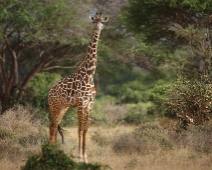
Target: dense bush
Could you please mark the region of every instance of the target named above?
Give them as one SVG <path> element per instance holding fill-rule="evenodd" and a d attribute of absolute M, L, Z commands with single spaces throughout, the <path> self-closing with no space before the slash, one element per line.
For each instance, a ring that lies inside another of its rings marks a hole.
<path fill-rule="evenodd" d="M 28 159 L 24 167 L 20 168 L 23 170 L 47 170 L 90 170 L 94 170 L 109 169 L 109 167 L 96 164 L 94 164 L 78 163 L 72 160 L 68 155 L 64 154 L 64 152 L 58 149 L 53 145 L 46 144 L 42 146 L 42 154 L 36 155 L 33 156 Z"/>
<path fill-rule="evenodd" d="M 179 117 L 182 122 L 182 126 L 185 126 L 189 124 L 200 125 L 204 123 L 210 119 L 211 118 L 212 108 L 212 104 L 211 100 L 212 96 L 212 85 L 201 82 L 197 80 L 190 81 L 182 78 L 179 78 L 175 84 L 170 88 L 166 90 L 167 98 L 164 99 L 163 104 L 163 109 L 173 113 L 174 114 L 178 117 Z"/>

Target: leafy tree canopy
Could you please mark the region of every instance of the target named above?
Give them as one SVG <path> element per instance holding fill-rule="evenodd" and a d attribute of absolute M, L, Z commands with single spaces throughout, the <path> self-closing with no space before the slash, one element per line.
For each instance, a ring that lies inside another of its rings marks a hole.
<path fill-rule="evenodd" d="M 2 107 L 4 111 L 8 106 L 8 104 L 12 96 L 14 101 L 15 90 L 19 90 L 17 99 L 20 99 L 24 90 L 29 82 L 37 72 L 39 72 L 52 66 L 57 60 L 61 60 L 68 57 L 68 53 L 71 49 L 71 45 L 75 44 L 78 40 L 79 35 L 73 35 L 78 25 L 74 23 L 76 20 L 75 16 L 77 11 L 76 7 L 78 3 L 73 1 L 71 3 L 65 0 L 56 1 L 56 0 L 49 1 L 29 0 L 20 1 L 16 0 L 10 0 L 6 1 L 0 2 L 0 23 L 1 21 L 0 30 L 0 82 L 0 98 Z M 19 83 L 20 69 L 27 65 L 31 67 L 29 72 L 25 76 L 23 82 Z M 69 37 L 75 37 L 71 41 Z"/>
<path fill-rule="evenodd" d="M 173 26 L 177 27 L 186 28 L 190 25 L 197 27 L 201 25 L 206 15 L 210 15 L 212 10 L 212 2 L 209 0 L 204 1 L 198 0 L 177 0 L 179 1 L 173 0 L 142 0 L 144 1 L 136 0 L 129 0 L 129 6 L 125 6 L 125 15 L 124 19 L 126 22 L 128 30 L 133 31 L 131 32 L 142 34 L 147 42 L 152 42 L 159 41 L 170 47 L 177 44 L 175 36 L 173 30 L 169 28 Z M 179 43 L 180 38 L 177 42 Z"/>
<path fill-rule="evenodd" d="M 28 0 L 21 1 L 15 0 L 10 0 L 1 2 L 0 11 L 0 22 L 2 23 L 0 27 L 0 37 L 2 41 L 6 38 L 12 38 L 15 40 L 18 38 L 23 40 L 22 44 L 31 41 L 47 41 L 58 40 L 58 39 L 62 40 L 61 37 L 62 37 L 64 41 L 64 34 L 67 36 L 68 30 L 70 35 L 71 33 L 70 26 L 74 24 L 73 19 L 74 15 L 69 15 L 70 13 L 66 12 L 71 9 L 68 5 L 66 0 L 62 0 L 58 1 L 54 0 L 50 1 Z M 64 27 L 68 28 L 65 33 L 64 32 Z M 77 12 L 72 9 L 73 14 Z M 65 40 L 68 41 L 67 37 Z M 72 5 L 74 4 L 69 4 Z"/>

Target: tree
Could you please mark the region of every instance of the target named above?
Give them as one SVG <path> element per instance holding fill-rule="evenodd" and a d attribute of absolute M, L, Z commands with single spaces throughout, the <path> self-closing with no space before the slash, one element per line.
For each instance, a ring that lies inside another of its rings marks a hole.
<path fill-rule="evenodd" d="M 159 41 L 169 47 L 182 43 L 181 39 L 176 39 L 176 35 L 174 31 L 169 27 L 177 27 L 186 28 L 191 25 L 197 28 L 201 22 L 203 18 L 211 13 L 212 6 L 212 2 L 209 0 L 203 2 L 200 0 L 189 1 L 185 0 L 175 1 L 177 0 L 145 0 L 141 1 L 137 0 L 129 0 L 129 6 L 126 6 L 124 12 L 125 15 L 124 18 L 126 22 L 128 30 L 132 31 L 135 33 L 141 34 L 146 42 L 154 43 Z"/>
<path fill-rule="evenodd" d="M 57 62 L 65 59 L 69 59 L 73 57 L 69 52 L 71 50 L 75 50 L 79 49 L 79 45 L 77 43 L 79 39 L 78 35 L 74 35 L 78 25 L 75 24 L 73 19 L 76 14 L 76 8 L 72 7 L 74 3 L 75 7 L 78 3 L 74 1 L 68 3 L 68 1 L 64 0 L 40 1 L 42 0 L 25 0 L 23 1 L 13 0 L 0 2 L 0 20 L 1 24 L 0 29 L 0 85 L 0 96 L 1 106 L 3 111 L 8 108 L 12 100 L 20 100 L 29 82 L 34 76 L 38 72 L 55 68 L 62 67 L 57 65 Z M 27 65 L 30 67 L 30 71 L 25 76 L 21 84 L 19 76 L 21 72 Z M 70 37 L 75 37 L 71 39 Z"/>
<path fill-rule="evenodd" d="M 208 89 L 212 81 L 212 77 L 211 66 L 212 62 L 211 57 L 212 33 L 212 19 L 211 15 L 212 7 L 212 2 L 208 0 L 205 1 L 197 0 L 190 1 L 186 0 L 175 1 L 177 0 L 152 0 L 148 1 L 130 0 L 128 5 L 124 11 L 124 17 L 128 30 L 141 37 L 142 41 L 138 46 L 136 51 L 138 64 L 142 65 L 142 61 L 148 61 L 152 67 L 161 68 L 161 66 L 166 67 L 173 72 L 178 74 L 178 76 L 183 76 L 189 83 L 185 85 L 183 83 L 173 87 L 166 92 L 169 93 L 169 111 L 174 111 L 175 114 L 188 124 L 190 123 L 187 117 L 191 118 L 195 125 L 203 123 L 207 120 L 211 112 L 211 100 L 204 97 L 209 95 L 210 91 L 211 90 L 203 91 L 203 89 Z"/>
<path fill-rule="evenodd" d="M 142 65 L 142 63 L 147 62 L 152 67 L 153 59 L 155 65 L 155 61 L 159 61 L 162 63 L 169 64 L 174 61 L 178 62 L 182 64 L 182 58 L 178 57 L 178 61 L 176 55 L 180 56 L 179 55 L 179 51 L 185 51 L 183 52 L 191 51 L 191 47 L 192 45 L 192 50 L 196 48 L 201 52 L 200 45 L 200 41 L 206 45 L 210 43 L 211 18 L 212 2 L 208 0 L 203 2 L 200 0 L 189 1 L 185 0 L 176 1 L 174 0 L 146 0 L 142 1 L 136 0 L 129 0 L 129 6 L 126 6 L 123 13 L 123 17 L 126 24 L 126 27 L 129 31 L 134 33 L 136 37 L 141 37 L 142 41 L 138 47 L 138 52 L 142 52 L 144 54 L 141 56 L 136 58 L 138 63 L 138 64 Z M 186 61 L 195 62 L 188 57 Z M 157 55 L 155 55 L 154 49 L 158 51 Z M 146 55 L 146 59 L 142 56 Z M 207 63 L 205 59 L 203 63 Z M 200 39 L 200 34 L 202 36 Z M 185 55 L 182 57 L 185 58 Z M 207 42 L 205 41 L 207 38 Z M 196 41 L 195 43 L 192 41 Z"/>

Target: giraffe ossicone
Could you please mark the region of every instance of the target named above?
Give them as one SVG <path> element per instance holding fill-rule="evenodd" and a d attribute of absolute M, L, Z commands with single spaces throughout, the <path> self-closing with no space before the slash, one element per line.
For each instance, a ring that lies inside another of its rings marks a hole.
<path fill-rule="evenodd" d="M 93 104 L 96 93 L 94 82 L 94 76 L 96 68 L 97 58 L 97 50 L 98 42 L 101 31 L 103 27 L 103 23 L 108 21 L 108 17 L 103 17 L 102 13 L 96 13 L 95 16 L 90 17 L 94 25 L 93 33 L 88 46 L 86 55 L 79 65 L 74 73 L 70 76 L 59 81 L 52 86 L 48 94 L 48 102 L 50 111 L 51 119 L 51 124 L 49 128 L 49 142 L 53 144 L 57 144 L 57 134 L 60 127 L 58 127 L 63 117 L 69 108 L 78 107 L 78 127 L 79 149 L 79 153 L 81 161 L 87 162 L 86 147 L 86 135 L 88 128 L 88 119 L 93 106 Z"/>

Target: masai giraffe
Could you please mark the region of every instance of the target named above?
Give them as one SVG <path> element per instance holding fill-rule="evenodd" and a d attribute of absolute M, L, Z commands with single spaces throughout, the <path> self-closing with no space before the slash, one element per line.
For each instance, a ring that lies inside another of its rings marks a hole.
<path fill-rule="evenodd" d="M 59 125 L 64 115 L 69 108 L 78 107 L 78 127 L 79 149 L 79 153 L 81 161 L 87 162 L 86 147 L 86 135 L 88 128 L 88 120 L 93 104 L 96 93 L 94 82 L 94 76 L 96 68 L 97 56 L 97 47 L 100 34 L 103 27 L 103 23 L 108 21 L 108 17 L 103 17 L 102 13 L 97 14 L 90 18 L 94 24 L 93 34 L 91 38 L 90 43 L 88 47 L 86 55 L 83 60 L 77 68 L 75 72 L 69 78 L 64 78 L 53 85 L 49 92 L 48 97 L 48 102 L 50 110 L 51 118 L 51 124 L 49 128 L 50 133 L 49 142 L 55 144 L 57 139 L 57 131 L 60 130 Z"/>

